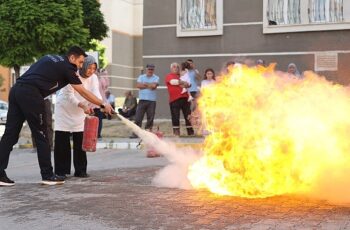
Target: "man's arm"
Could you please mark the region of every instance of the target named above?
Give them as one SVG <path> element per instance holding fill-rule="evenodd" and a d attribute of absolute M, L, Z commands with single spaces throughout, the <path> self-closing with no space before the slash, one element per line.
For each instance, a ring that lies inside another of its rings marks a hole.
<path fill-rule="evenodd" d="M 140 89 L 144 89 L 148 88 L 148 84 L 146 83 L 137 82 L 136 87 Z"/>
<path fill-rule="evenodd" d="M 108 114 L 112 114 L 114 112 L 110 104 L 104 104 L 104 102 L 100 99 L 97 97 L 92 93 L 84 88 L 82 84 L 71 84 L 71 85 L 74 89 L 75 90 L 83 97 L 90 102 L 99 106 L 105 110 Z"/>
<path fill-rule="evenodd" d="M 158 83 L 149 83 L 148 86 L 149 89 L 154 90 L 158 87 Z"/>
<path fill-rule="evenodd" d="M 148 89 L 146 88 L 153 90 L 157 88 L 158 87 L 158 83 L 137 83 L 136 86 L 137 88 L 142 89 Z"/>

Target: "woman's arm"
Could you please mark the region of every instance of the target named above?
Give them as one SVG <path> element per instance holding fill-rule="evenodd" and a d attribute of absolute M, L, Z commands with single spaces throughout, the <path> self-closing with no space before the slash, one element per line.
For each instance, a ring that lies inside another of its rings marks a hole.
<path fill-rule="evenodd" d="M 106 113 L 111 114 L 114 112 L 110 104 L 106 103 L 105 103 L 100 99 L 94 95 L 94 94 L 84 88 L 82 84 L 71 84 L 72 87 L 83 97 L 88 101 L 94 104 L 99 106 L 104 109 Z"/>

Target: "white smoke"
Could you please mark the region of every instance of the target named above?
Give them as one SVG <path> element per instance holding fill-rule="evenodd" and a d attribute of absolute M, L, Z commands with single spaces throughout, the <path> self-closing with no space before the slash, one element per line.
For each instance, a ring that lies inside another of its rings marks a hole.
<path fill-rule="evenodd" d="M 154 134 L 150 132 L 144 130 L 139 127 L 135 124 L 126 119 L 119 115 L 118 116 L 135 134 L 139 136 L 146 145 L 148 147 L 154 149 L 158 153 L 166 157 L 170 164 L 166 166 L 157 173 L 152 182 L 155 186 L 162 187 L 176 188 L 185 189 L 191 189 L 192 187 L 188 178 L 187 177 L 188 170 L 191 165 L 201 157 L 200 153 L 190 148 L 177 148 L 175 144 L 166 141 L 159 138 Z"/>

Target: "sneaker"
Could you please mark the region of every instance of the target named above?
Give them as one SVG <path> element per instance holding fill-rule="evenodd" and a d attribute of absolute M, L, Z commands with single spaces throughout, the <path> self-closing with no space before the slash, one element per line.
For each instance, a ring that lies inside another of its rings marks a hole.
<path fill-rule="evenodd" d="M 62 174 L 56 174 L 57 176 L 64 179 L 65 181 L 67 179 L 67 175 L 65 174 L 60 175 Z"/>
<path fill-rule="evenodd" d="M 89 177 L 89 173 L 88 175 L 86 172 L 83 172 L 79 173 L 74 173 L 74 177 L 87 178 Z"/>
<path fill-rule="evenodd" d="M 41 184 L 46 185 L 60 185 L 65 183 L 64 179 L 65 178 L 57 175 L 54 175 L 49 178 L 43 179 L 41 182 Z"/>
<path fill-rule="evenodd" d="M 0 177 L 0 186 L 14 186 L 15 184 L 15 182 L 8 178 L 6 174 L 5 175 Z"/>

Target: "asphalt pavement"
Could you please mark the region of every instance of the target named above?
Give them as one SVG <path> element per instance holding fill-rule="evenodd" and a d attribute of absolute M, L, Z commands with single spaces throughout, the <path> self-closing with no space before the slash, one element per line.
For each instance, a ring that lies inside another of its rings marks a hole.
<path fill-rule="evenodd" d="M 170 188 L 162 188 L 152 185 L 152 180 L 158 171 L 169 163 L 164 157 L 152 158 L 147 158 L 145 150 L 131 149 L 100 149 L 94 153 L 88 153 L 88 168 L 89 178 L 81 178 L 69 177 L 65 184 L 60 186 L 44 186 L 39 184 L 40 177 L 36 154 L 29 149 L 15 149 L 11 155 L 7 173 L 10 178 L 16 181 L 16 185 L 12 187 L 0 187 L 0 229 L 17 229 L 21 230 L 46 229 L 153 229 L 350 229 L 350 207 L 345 205 L 333 205 L 321 200 L 313 200 L 302 197 L 288 196 L 281 196 L 262 199 L 248 199 L 237 197 L 218 196 L 203 190 L 185 190 Z"/>

